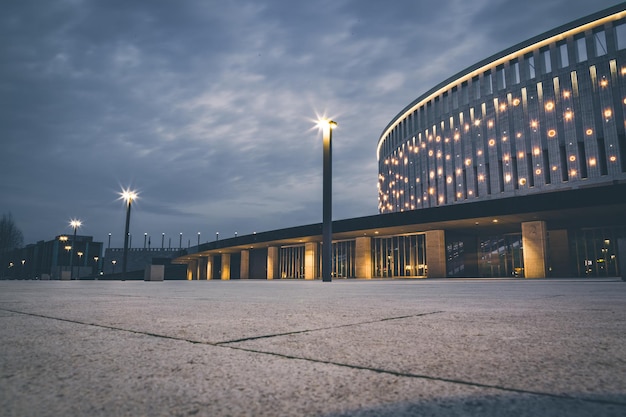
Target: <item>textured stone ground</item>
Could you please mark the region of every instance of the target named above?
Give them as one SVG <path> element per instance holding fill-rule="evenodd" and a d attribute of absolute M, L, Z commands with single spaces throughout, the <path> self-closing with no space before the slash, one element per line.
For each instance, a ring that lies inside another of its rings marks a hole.
<path fill-rule="evenodd" d="M 412 416 L 626 416 L 626 282 L 607 280 L 446 280 L 344 281 L 330 283 L 294 281 L 122 282 L 0 281 L 0 408 L 2 416 L 290 416 Z"/>

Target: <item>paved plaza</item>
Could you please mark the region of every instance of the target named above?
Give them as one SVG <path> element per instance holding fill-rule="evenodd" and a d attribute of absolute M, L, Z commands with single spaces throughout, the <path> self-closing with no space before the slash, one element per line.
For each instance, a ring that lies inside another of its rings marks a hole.
<path fill-rule="evenodd" d="M 626 416 L 626 282 L 615 280 L 477 280 L 305 281 L 168 281 L 163 282 L 59 281 L 0 281 L 0 408 L 3 416 L 482 416 Z"/>

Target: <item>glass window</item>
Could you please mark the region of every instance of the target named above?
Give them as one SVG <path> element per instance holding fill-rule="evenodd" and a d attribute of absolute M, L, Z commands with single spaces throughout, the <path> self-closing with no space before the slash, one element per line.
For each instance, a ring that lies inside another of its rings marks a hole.
<path fill-rule="evenodd" d="M 544 64 L 544 73 L 549 73 L 552 71 L 551 62 L 551 57 L 550 50 L 544 50 L 542 53 Z"/>
<path fill-rule="evenodd" d="M 597 57 L 605 55 L 607 53 L 606 40 L 605 32 L 604 31 L 600 31 L 596 33 L 594 33 L 594 34 L 596 49 L 596 55 Z"/>
<path fill-rule="evenodd" d="M 626 49 L 626 24 L 621 24 L 617 26 L 616 25 L 615 30 L 617 41 L 617 46 L 618 50 Z"/>
<path fill-rule="evenodd" d="M 485 74 L 484 81 L 486 84 L 485 86 L 486 94 L 492 94 L 493 92 L 492 81 L 492 77 L 491 72 L 489 72 Z"/>
<path fill-rule="evenodd" d="M 534 58 L 531 54 L 531 56 L 528 56 L 526 61 L 528 65 L 529 74 L 529 78 L 535 78 L 536 74 L 535 69 L 535 63 Z"/>
<path fill-rule="evenodd" d="M 500 90 L 506 88 L 506 84 L 505 73 L 504 68 L 501 66 L 497 68 L 496 73 L 497 88 Z"/>
<path fill-rule="evenodd" d="M 578 63 L 583 62 L 587 60 L 587 54 L 586 39 L 583 37 L 576 40 L 577 51 L 578 55 Z"/>
<path fill-rule="evenodd" d="M 568 66 L 569 66 L 569 59 L 568 55 L 567 44 L 563 44 L 559 46 L 559 51 L 561 60 L 560 65 L 561 63 L 560 68 L 564 68 Z"/>
<path fill-rule="evenodd" d="M 518 84 L 520 81 L 520 75 L 519 66 L 519 62 L 515 62 L 512 66 L 513 76 L 514 80 L 514 84 Z"/>
<path fill-rule="evenodd" d="M 480 80 L 478 76 L 477 76 L 472 79 L 472 87 L 474 90 L 474 99 L 479 99 L 481 94 L 480 87 Z"/>

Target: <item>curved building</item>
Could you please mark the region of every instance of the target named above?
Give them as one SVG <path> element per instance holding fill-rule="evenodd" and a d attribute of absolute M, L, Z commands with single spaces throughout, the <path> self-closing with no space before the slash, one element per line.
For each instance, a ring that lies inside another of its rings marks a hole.
<path fill-rule="evenodd" d="M 377 153 L 379 168 L 379 213 L 396 212 L 589 186 L 608 184 L 626 178 L 626 146 L 624 117 L 626 110 L 626 12 L 623 4 L 547 32 L 501 52 L 472 66 L 439 84 L 408 105 L 385 128 L 378 142 Z"/>
<path fill-rule="evenodd" d="M 555 29 L 492 56 L 437 85 L 403 109 L 385 128 L 376 147 L 379 166 L 379 215 L 333 221 L 332 274 L 336 278 L 557 277 L 614 277 L 626 272 L 626 2 Z M 322 224 L 314 224 L 215 241 L 193 248 L 176 261 L 187 264 L 189 279 L 318 278 L 321 264 Z"/>

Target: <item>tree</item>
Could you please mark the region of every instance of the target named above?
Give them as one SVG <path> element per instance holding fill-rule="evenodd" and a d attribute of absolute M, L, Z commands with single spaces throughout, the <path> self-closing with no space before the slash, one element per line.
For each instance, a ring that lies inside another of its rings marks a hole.
<path fill-rule="evenodd" d="M 23 235 L 20 229 L 18 228 L 13 220 L 11 213 L 7 214 L 3 214 L 0 223 L 0 254 L 4 255 L 13 250 L 14 249 L 22 247 L 23 243 Z"/>

